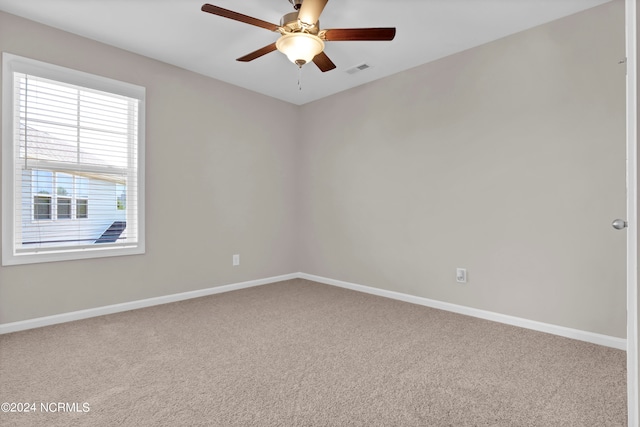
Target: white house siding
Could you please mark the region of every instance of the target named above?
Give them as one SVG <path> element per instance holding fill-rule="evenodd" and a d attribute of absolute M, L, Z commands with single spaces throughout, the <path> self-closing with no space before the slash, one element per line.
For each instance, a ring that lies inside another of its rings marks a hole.
<path fill-rule="evenodd" d="M 64 240 L 78 240 L 78 244 L 93 244 L 114 221 L 126 221 L 126 211 L 117 209 L 117 195 L 116 183 L 104 180 L 88 179 L 88 218 L 76 219 L 76 213 L 75 206 L 72 207 L 72 219 L 55 219 L 55 214 L 51 220 L 34 220 L 33 201 L 34 193 L 31 189 L 31 171 L 25 170 L 22 175 L 23 182 L 22 201 L 22 242 L 45 242 L 49 240 L 62 240 L 56 236 L 64 235 Z M 41 244 L 31 243 L 26 246 L 32 248 L 36 246 L 46 247 L 66 245 L 74 242 L 63 242 L 59 243 L 47 243 Z M 56 210 L 52 206 L 52 213 Z"/>

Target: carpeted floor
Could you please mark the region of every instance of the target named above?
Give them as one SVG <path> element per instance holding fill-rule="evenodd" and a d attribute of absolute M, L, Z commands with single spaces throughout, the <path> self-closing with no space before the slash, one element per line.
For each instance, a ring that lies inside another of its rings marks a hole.
<path fill-rule="evenodd" d="M 0 426 L 505 426 L 626 426 L 626 354 L 622 351 L 311 282 L 294 280 L 227 293 L 0 336 L 0 402 L 36 403 L 35 413 L 0 413 Z"/>

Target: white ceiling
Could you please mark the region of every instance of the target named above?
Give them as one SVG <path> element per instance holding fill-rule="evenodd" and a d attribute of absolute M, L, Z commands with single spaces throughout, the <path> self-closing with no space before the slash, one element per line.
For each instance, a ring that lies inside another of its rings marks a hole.
<path fill-rule="evenodd" d="M 330 0 L 320 18 L 321 28 L 397 27 L 397 36 L 392 42 L 327 42 L 325 52 L 338 67 L 322 74 L 313 63 L 304 66 L 302 72 L 302 90 L 298 89 L 298 68 L 281 53 L 276 51 L 248 63 L 238 63 L 235 59 L 273 42 L 278 38 L 278 33 L 203 12 L 199 9 L 206 2 L 279 25 L 281 15 L 294 11 L 289 0 L 0 0 L 0 10 L 17 15 L 168 63 L 279 99 L 300 105 L 387 76 L 610 1 L 602 0 Z M 346 70 L 364 63 L 372 68 L 350 75 Z"/>

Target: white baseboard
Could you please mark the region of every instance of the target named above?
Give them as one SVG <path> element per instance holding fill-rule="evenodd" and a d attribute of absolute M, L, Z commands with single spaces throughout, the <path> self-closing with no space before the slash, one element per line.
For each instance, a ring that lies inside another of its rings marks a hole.
<path fill-rule="evenodd" d="M 292 273 L 284 275 L 226 285 L 199 290 L 163 296 L 94 308 L 10 323 L 0 324 L 0 334 L 3 334 L 105 315 L 169 303 L 272 283 L 299 278 L 393 299 L 475 317 L 565 337 L 623 350 L 627 349 L 627 339 L 620 338 L 573 329 L 478 309 L 387 290 L 347 282 L 304 273 Z"/>
<path fill-rule="evenodd" d="M 121 312 L 169 303 L 216 294 L 292 279 L 299 278 L 300 274 L 295 273 L 290 274 L 249 281 L 175 294 L 105 306 L 38 318 L 8 323 L 0 324 L 0 334 L 4 334 L 14 332 L 46 326 L 94 317 Z"/>
<path fill-rule="evenodd" d="M 627 350 L 627 339 L 615 337 L 559 326 L 497 313 L 430 299 L 397 292 L 380 289 L 299 272 L 298 277 L 312 281 L 344 288 L 425 306 L 488 320 L 574 339 L 623 350 Z"/>

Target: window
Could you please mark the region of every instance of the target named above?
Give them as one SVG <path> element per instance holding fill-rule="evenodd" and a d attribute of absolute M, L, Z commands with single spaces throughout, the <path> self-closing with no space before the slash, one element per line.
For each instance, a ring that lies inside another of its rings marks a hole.
<path fill-rule="evenodd" d="M 144 88 L 4 53 L 3 57 L 2 214 L 3 239 L 2 264 L 6 265 L 144 253 Z"/>
<path fill-rule="evenodd" d="M 34 220 L 51 220 L 51 196 L 34 196 Z"/>
<path fill-rule="evenodd" d="M 80 177 L 75 177 L 76 191 L 76 196 L 75 200 L 76 212 L 76 219 L 84 219 L 88 218 L 88 179 Z"/>
<path fill-rule="evenodd" d="M 56 203 L 56 219 L 59 220 L 71 219 L 72 217 L 71 205 L 73 193 L 74 179 L 73 175 L 61 173 L 55 173 Z"/>
<path fill-rule="evenodd" d="M 69 174 L 51 171 L 37 170 L 32 170 L 32 177 L 31 184 L 33 192 L 34 207 L 33 208 L 33 216 L 34 220 L 61 220 L 88 217 L 88 196 L 86 196 L 86 190 L 84 190 L 86 179 Z M 74 199 L 76 206 L 83 206 L 80 210 L 73 211 Z M 42 205 L 48 205 L 46 213 Z M 79 195 L 78 190 L 84 195 Z M 55 188 L 55 193 L 51 190 Z M 55 211 L 55 215 L 51 213 Z"/>
<path fill-rule="evenodd" d="M 76 217 L 79 219 L 83 219 L 88 218 L 88 200 L 84 199 L 80 199 L 76 200 Z"/>

